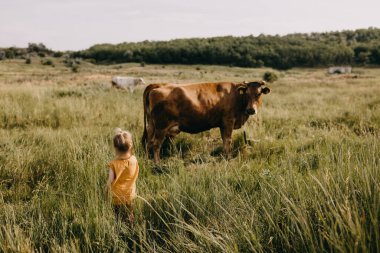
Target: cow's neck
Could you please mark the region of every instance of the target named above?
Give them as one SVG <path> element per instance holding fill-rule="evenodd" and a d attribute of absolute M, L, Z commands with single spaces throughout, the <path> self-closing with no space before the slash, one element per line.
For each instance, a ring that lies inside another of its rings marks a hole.
<path fill-rule="evenodd" d="M 235 129 L 241 128 L 248 119 L 249 116 L 245 114 L 240 114 L 240 115 L 236 117 L 235 121 L 234 128 Z"/>

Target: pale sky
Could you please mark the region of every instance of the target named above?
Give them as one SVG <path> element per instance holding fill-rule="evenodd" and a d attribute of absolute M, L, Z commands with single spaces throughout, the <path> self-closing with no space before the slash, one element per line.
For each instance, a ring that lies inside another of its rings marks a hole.
<path fill-rule="evenodd" d="M 41 42 L 53 50 L 74 50 L 85 49 L 95 44 L 102 43 L 110 43 L 133 42 L 147 40 L 165 40 L 181 38 L 223 36 L 228 35 L 241 36 L 265 34 L 272 35 L 278 34 L 282 35 L 297 32 L 321 32 L 374 27 L 380 28 L 380 0 L 250 0 L 120 0 L 0 0 L 0 47 L 26 47 L 29 42 L 37 43 Z"/>

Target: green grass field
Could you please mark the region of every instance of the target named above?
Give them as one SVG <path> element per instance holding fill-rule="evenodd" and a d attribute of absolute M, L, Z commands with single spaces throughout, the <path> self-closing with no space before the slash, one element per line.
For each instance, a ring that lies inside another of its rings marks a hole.
<path fill-rule="evenodd" d="M 74 73 L 57 59 L 53 59 L 55 67 L 41 65 L 37 58 L 29 65 L 20 60 L 0 61 L 0 252 L 120 252 L 124 251 L 151 252 L 380 252 L 380 68 L 354 68 L 354 73 L 347 75 L 328 75 L 326 69 L 294 69 L 277 73 L 279 80 L 269 86 L 273 92 L 266 96 L 258 115 L 250 119 L 242 129 L 234 131 L 234 157 L 228 160 L 217 154 L 222 142 L 217 129 L 196 135 L 180 134 L 165 150 L 165 156 L 159 169 L 145 155 L 140 144 L 143 127 L 142 88 L 132 94 L 109 87 L 111 75 L 142 76 L 147 83 L 160 82 L 241 81 L 260 80 L 266 69 L 251 69 L 210 66 L 146 65 L 130 64 L 98 66 L 83 62 L 78 73 Z M 105 189 L 107 175 L 106 164 L 113 158 L 112 139 L 115 126 L 130 130 L 134 136 L 135 152 L 141 168 L 137 186 L 139 196 L 135 203 L 135 225 L 132 229 L 115 221 Z M 243 146 L 243 129 L 252 141 L 252 146 Z"/>

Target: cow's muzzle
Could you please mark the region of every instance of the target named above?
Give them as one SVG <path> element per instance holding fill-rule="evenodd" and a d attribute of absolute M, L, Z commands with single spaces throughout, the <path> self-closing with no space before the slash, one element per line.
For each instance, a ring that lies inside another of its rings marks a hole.
<path fill-rule="evenodd" d="M 256 110 L 253 108 L 248 108 L 250 109 L 246 109 L 246 114 L 248 115 L 252 115 L 256 114 Z"/>

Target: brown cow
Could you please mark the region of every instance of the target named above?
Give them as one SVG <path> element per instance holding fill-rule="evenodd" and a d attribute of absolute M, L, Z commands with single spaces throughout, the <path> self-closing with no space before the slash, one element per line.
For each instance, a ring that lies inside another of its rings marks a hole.
<path fill-rule="evenodd" d="M 197 133 L 219 127 L 223 141 L 224 152 L 228 155 L 230 151 L 231 143 L 231 137 L 233 129 L 239 129 L 247 120 L 250 115 L 256 114 L 261 103 L 262 99 L 262 94 L 268 94 L 271 90 L 266 86 L 264 81 L 257 82 L 251 82 L 233 83 L 229 82 L 211 83 L 187 84 L 152 84 L 146 87 L 143 94 L 144 112 L 144 132 L 142 141 L 147 153 L 152 147 L 154 152 L 154 159 L 156 163 L 160 161 L 160 149 L 163 142 L 166 137 L 173 137 L 182 131 L 188 133 Z"/>

